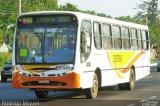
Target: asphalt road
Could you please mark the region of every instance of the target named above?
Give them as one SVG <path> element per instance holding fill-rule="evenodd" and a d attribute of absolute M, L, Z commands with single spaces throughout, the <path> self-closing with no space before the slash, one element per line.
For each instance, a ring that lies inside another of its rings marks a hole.
<path fill-rule="evenodd" d="M 152 66 L 151 70 L 151 74 L 148 76 L 136 82 L 136 86 L 134 91 L 121 90 L 123 91 L 118 90 L 117 86 L 111 87 L 106 87 L 101 89 L 98 96 L 95 100 L 86 99 L 86 98 L 83 92 L 62 91 L 56 92 L 49 92 L 49 95 L 47 99 L 43 100 L 37 100 L 33 90 L 27 89 L 13 89 L 11 85 L 11 81 L 10 81 L 6 83 L 0 83 L 0 101 L 1 101 L 0 105 L 7 106 L 11 106 L 11 105 L 6 103 L 10 103 L 14 106 L 24 105 L 25 106 L 39 106 L 37 105 L 44 106 L 93 106 L 160 106 L 160 72 L 156 72 L 156 68 Z"/>

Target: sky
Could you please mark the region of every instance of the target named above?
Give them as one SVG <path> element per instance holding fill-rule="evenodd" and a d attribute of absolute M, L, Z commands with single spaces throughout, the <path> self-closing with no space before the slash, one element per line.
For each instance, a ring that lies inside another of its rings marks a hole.
<path fill-rule="evenodd" d="M 59 5 L 63 5 L 67 3 L 71 3 L 77 6 L 79 9 L 84 10 L 93 10 L 98 13 L 103 13 L 107 15 L 109 15 L 113 17 L 126 16 L 131 16 L 131 17 L 135 15 L 138 11 L 139 10 L 135 8 L 138 8 L 138 4 L 140 4 L 143 2 L 140 0 L 58 0 L 58 3 Z"/>

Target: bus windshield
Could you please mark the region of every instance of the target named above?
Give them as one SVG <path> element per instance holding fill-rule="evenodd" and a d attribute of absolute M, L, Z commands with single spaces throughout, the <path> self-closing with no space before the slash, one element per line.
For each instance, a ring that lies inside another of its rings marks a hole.
<path fill-rule="evenodd" d="M 16 42 L 16 62 L 20 64 L 29 64 L 33 63 L 38 64 L 57 64 L 61 63 L 62 64 L 69 63 L 73 63 L 74 61 L 75 56 L 77 28 L 78 27 L 77 23 L 76 18 L 72 16 L 70 20 L 64 18 L 68 18 L 66 16 L 60 20 L 60 17 L 56 16 L 46 16 L 41 17 L 39 16 L 38 18 L 34 16 L 35 17 L 25 17 L 19 18 L 17 27 Z"/>

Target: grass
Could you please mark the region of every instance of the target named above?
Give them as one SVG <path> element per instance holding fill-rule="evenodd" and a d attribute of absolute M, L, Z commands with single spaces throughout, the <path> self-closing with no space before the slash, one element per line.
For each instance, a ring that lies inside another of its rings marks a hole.
<path fill-rule="evenodd" d="M 159 61 L 156 59 L 152 59 L 151 58 L 150 63 L 157 63 Z"/>
<path fill-rule="evenodd" d="M 8 53 L 0 53 L 0 71 L 7 60 L 11 59 L 12 53 L 10 52 L 6 52 Z"/>

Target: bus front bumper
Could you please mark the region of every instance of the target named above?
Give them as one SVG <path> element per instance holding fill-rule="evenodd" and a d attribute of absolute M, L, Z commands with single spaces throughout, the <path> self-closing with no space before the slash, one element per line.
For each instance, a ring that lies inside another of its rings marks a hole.
<path fill-rule="evenodd" d="M 73 72 L 68 74 L 64 76 L 54 77 L 30 77 L 24 76 L 21 74 L 17 72 L 18 73 L 13 73 L 12 78 L 12 84 L 14 88 L 27 88 L 40 89 L 44 89 L 42 88 L 47 89 L 75 89 L 80 88 L 80 75 L 76 73 Z"/>

